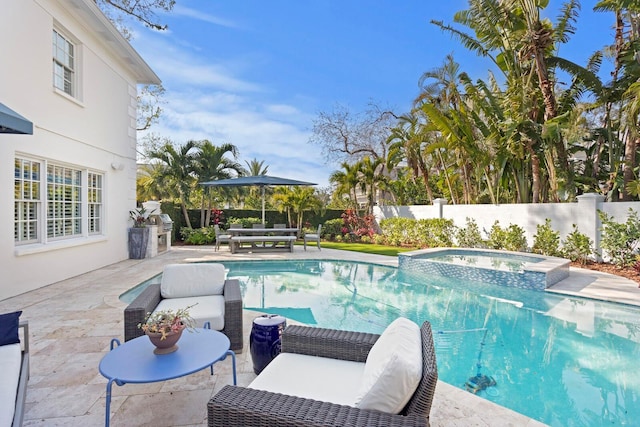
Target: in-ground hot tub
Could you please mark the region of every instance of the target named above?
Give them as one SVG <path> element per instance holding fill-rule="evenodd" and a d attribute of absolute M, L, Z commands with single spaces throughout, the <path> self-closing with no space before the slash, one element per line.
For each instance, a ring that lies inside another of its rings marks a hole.
<path fill-rule="evenodd" d="M 530 289 L 543 290 L 568 277 L 570 260 L 534 254 L 486 249 L 460 248 L 433 248 L 398 254 L 400 270 L 432 275 L 438 275 L 513 287 Z"/>

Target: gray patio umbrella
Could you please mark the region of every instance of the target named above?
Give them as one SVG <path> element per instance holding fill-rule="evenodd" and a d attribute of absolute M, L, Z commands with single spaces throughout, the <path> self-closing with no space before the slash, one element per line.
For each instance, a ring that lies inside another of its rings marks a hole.
<path fill-rule="evenodd" d="M 255 175 L 253 176 L 245 176 L 234 178 L 210 181 L 199 183 L 204 186 L 258 186 L 261 188 L 262 204 L 262 222 L 265 223 L 265 186 L 305 186 L 318 185 L 313 183 L 278 177 L 265 175 Z"/>
<path fill-rule="evenodd" d="M 28 120 L 0 102 L 0 133 L 21 134 L 33 134 L 33 124 Z"/>

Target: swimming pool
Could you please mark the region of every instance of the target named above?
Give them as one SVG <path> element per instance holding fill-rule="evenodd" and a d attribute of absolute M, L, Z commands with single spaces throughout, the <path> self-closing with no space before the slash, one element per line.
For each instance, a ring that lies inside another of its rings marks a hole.
<path fill-rule="evenodd" d="M 406 272 L 390 267 L 371 264 L 339 261 L 302 260 L 298 261 L 267 261 L 225 262 L 229 276 L 240 280 L 245 309 L 282 314 L 296 320 L 317 326 L 380 333 L 395 317 L 404 316 L 418 323 L 428 319 L 433 327 L 440 379 L 461 389 L 477 372 L 495 379 L 496 385 L 479 392 L 480 396 L 550 425 L 561 426 L 634 425 L 640 417 L 640 374 L 636 368 L 640 347 L 640 309 L 623 305 L 560 296 L 544 292 L 505 287 L 470 281 L 456 281 L 442 277 Z"/>

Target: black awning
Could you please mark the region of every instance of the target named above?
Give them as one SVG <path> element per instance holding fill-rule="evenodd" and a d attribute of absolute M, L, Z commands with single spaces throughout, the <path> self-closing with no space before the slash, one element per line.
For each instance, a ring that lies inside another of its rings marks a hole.
<path fill-rule="evenodd" d="M 0 103 L 0 133 L 19 134 L 33 134 L 33 124 L 28 120 L 19 114 L 4 105 L 5 104 Z"/>

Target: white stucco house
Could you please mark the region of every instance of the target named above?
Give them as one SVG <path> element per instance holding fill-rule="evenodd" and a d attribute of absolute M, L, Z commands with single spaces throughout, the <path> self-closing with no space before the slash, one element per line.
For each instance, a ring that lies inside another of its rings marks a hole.
<path fill-rule="evenodd" d="M 160 84 L 159 78 L 102 13 L 92 0 L 3 0 L 0 16 L 0 36 L 3 59 L 0 71 L 0 118 L 0 172 L 0 225 L 0 300 L 111 264 L 127 258 L 127 229 L 130 223 L 128 213 L 136 204 L 136 136 L 137 84 Z M 10 109 L 32 123 L 32 134 L 15 134 L 11 129 Z"/>

